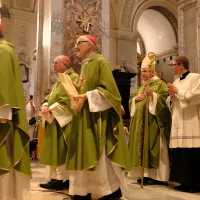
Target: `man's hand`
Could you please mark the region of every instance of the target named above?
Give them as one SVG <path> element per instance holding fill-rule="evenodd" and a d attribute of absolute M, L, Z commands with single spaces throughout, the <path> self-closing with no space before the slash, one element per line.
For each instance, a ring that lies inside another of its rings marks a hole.
<path fill-rule="evenodd" d="M 87 95 L 85 94 L 80 94 L 82 95 L 77 95 L 73 97 L 74 101 L 77 102 L 76 107 L 75 105 L 72 109 L 75 111 L 80 111 L 82 108 L 84 104 L 87 99 Z"/>
<path fill-rule="evenodd" d="M 137 96 L 136 96 L 135 100 L 137 101 L 135 102 L 143 101 L 146 97 L 147 96 L 143 93 L 141 94 Z"/>
<path fill-rule="evenodd" d="M 178 90 L 173 84 L 169 83 L 167 85 L 169 94 L 172 99 L 176 93 L 177 94 L 178 94 Z"/>
<path fill-rule="evenodd" d="M 51 114 L 51 109 L 50 111 L 49 106 L 45 105 L 46 106 L 42 106 L 41 109 L 41 113 L 47 115 L 47 114 Z"/>
<path fill-rule="evenodd" d="M 153 92 L 151 88 L 152 87 L 146 86 L 146 88 L 145 89 L 148 96 L 153 96 Z"/>

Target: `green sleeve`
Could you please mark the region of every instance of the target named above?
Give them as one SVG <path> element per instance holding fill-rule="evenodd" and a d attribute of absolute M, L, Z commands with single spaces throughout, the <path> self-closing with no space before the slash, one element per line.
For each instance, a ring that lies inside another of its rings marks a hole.
<path fill-rule="evenodd" d="M 168 108 L 166 102 L 166 98 L 167 100 L 168 94 L 167 86 L 162 80 L 161 86 L 160 84 L 160 89 L 158 91 L 158 96 L 156 108 L 156 116 L 158 124 L 158 125 L 160 129 L 161 135 L 162 133 L 164 137 L 168 144 L 169 142 L 170 133 L 171 125 L 171 114 Z"/>

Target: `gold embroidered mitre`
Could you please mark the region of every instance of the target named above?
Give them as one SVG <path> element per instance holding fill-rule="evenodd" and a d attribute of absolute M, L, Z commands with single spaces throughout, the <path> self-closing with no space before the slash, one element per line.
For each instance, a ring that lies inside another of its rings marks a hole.
<path fill-rule="evenodd" d="M 149 56 L 147 56 L 143 59 L 141 69 L 148 69 L 154 71 L 155 71 L 156 57 L 155 53 L 151 52 L 149 52 L 148 55 Z"/>

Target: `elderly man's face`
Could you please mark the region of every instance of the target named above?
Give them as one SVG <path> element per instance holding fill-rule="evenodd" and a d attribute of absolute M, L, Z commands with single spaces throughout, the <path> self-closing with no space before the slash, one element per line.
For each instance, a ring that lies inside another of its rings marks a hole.
<path fill-rule="evenodd" d="M 53 69 L 55 74 L 62 73 L 64 73 L 66 70 L 66 64 L 63 60 L 63 57 L 59 56 L 57 57 L 56 58 L 53 63 Z"/>
<path fill-rule="evenodd" d="M 79 37 L 75 45 L 76 52 L 77 56 L 80 60 L 82 60 L 86 58 L 87 58 L 89 52 L 91 51 L 92 45 L 88 38 L 84 36 L 80 36 L 82 37 Z"/>
<path fill-rule="evenodd" d="M 155 72 L 148 69 L 141 69 L 141 76 L 143 81 L 147 81 L 148 79 L 149 77 L 149 79 L 153 77 L 155 74 Z"/>

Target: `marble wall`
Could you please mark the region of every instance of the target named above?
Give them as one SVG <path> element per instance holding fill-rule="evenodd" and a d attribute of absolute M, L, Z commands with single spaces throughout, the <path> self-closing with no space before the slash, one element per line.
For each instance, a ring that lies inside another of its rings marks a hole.
<path fill-rule="evenodd" d="M 70 57 L 72 61 L 72 65 L 76 72 L 80 72 L 80 65 L 74 53 L 74 47 L 76 40 L 80 35 L 87 34 L 93 35 L 96 38 L 97 42 L 97 51 L 101 53 L 102 41 L 102 20 L 101 22 L 102 14 L 102 1 L 100 0 L 65 0 L 64 3 L 64 54 L 69 56 Z"/>
<path fill-rule="evenodd" d="M 32 0 L 23 1 L 11 0 L 1 0 L 1 6 L 0 10 L 2 18 L 2 22 L 4 29 L 4 33 L 5 39 L 14 44 L 16 53 L 19 58 L 22 75 L 24 90 L 29 94 L 34 94 L 34 83 L 35 67 L 36 63 L 33 59 L 33 50 L 36 46 L 36 30 L 37 22 L 35 6 L 36 1 Z"/>
<path fill-rule="evenodd" d="M 200 0 L 187 0 L 189 1 L 178 0 L 178 19 L 179 25 L 178 29 L 179 37 L 179 55 L 184 55 L 188 57 L 190 62 L 190 68 L 192 72 L 196 72 L 200 73 Z"/>

